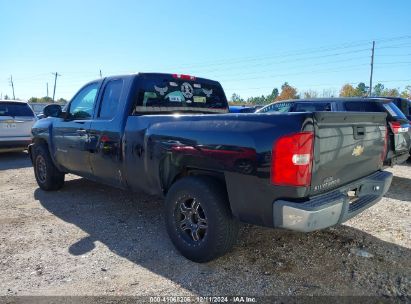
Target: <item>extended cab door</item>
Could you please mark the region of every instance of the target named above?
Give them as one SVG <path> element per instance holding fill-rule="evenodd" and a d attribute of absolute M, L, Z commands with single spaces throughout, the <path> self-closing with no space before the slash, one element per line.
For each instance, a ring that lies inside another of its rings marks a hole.
<path fill-rule="evenodd" d="M 89 132 L 90 140 L 89 146 L 90 156 L 90 161 L 94 179 L 101 181 L 101 182 L 115 186 L 121 186 L 123 182 L 122 171 L 122 138 L 124 106 L 128 89 L 124 89 L 129 85 L 126 79 L 119 78 L 117 79 L 109 79 L 105 82 L 103 87 L 99 96 L 99 100 L 95 116 L 91 123 Z"/>
<path fill-rule="evenodd" d="M 71 101 L 67 108 L 66 119 L 57 120 L 53 125 L 53 131 L 52 135 L 54 144 L 55 156 L 58 163 L 69 171 L 84 176 L 88 176 L 91 172 L 88 147 L 89 137 L 88 133 L 94 112 L 96 98 L 100 84 L 100 82 L 94 82 L 87 85 L 80 90 Z"/>

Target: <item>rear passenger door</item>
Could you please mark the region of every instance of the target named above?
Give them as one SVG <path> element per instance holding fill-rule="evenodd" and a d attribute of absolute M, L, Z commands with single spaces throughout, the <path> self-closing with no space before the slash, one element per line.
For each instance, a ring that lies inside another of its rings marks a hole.
<path fill-rule="evenodd" d="M 90 159 L 93 175 L 96 180 L 115 186 L 120 186 L 123 180 L 121 172 L 122 156 L 121 150 L 122 128 L 122 116 L 123 110 L 121 107 L 125 104 L 120 101 L 127 96 L 123 96 L 124 80 L 120 79 L 110 79 L 105 82 L 100 95 L 96 113 L 89 130 L 90 141 L 89 143 Z"/>

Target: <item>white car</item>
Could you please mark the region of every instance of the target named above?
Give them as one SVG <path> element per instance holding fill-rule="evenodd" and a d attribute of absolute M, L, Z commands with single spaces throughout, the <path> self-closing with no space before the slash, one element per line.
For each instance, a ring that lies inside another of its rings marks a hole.
<path fill-rule="evenodd" d="M 27 102 L 11 100 L 0 100 L 0 152 L 25 150 L 31 142 L 31 128 L 37 119 L 33 111 Z"/>

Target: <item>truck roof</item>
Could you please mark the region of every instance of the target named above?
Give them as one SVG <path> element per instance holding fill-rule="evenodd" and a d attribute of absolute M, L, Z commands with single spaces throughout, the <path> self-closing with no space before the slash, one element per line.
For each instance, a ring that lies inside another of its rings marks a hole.
<path fill-rule="evenodd" d="M 188 75 L 173 73 L 168 73 L 148 72 L 140 72 L 136 73 L 127 74 L 119 75 L 114 75 L 105 77 L 105 79 L 125 78 L 128 77 L 161 77 L 174 78 L 177 76 L 195 77 L 192 80 L 200 81 L 204 83 L 208 82 L 209 83 L 219 83 L 218 81 L 206 78 L 198 77 L 194 75 Z M 94 80 L 95 81 L 99 79 Z"/>

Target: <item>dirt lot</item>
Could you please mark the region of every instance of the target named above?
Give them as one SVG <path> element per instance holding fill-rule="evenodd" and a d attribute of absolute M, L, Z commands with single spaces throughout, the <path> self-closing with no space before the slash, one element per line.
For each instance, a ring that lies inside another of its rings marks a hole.
<path fill-rule="evenodd" d="M 0 295 L 214 295 L 390 295 L 405 296 L 411 294 L 411 164 L 406 164 L 390 169 L 395 175 L 390 191 L 382 201 L 359 216 L 342 226 L 308 234 L 303 234 L 244 225 L 237 245 L 231 253 L 213 262 L 205 264 L 195 264 L 180 256 L 173 247 L 167 236 L 163 223 L 162 200 L 142 193 L 132 194 L 85 180 L 72 175 L 67 176 L 65 187 L 57 192 L 44 192 L 37 187 L 29 160 L 26 153 L 0 154 Z"/>

